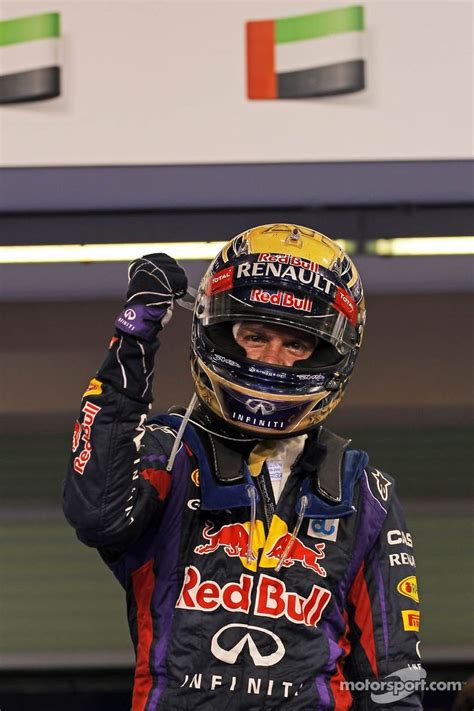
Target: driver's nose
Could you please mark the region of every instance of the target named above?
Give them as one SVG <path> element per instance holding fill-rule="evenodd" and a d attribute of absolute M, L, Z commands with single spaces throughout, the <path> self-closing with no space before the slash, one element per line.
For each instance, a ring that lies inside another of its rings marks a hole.
<path fill-rule="evenodd" d="M 270 364 L 279 365 L 285 365 L 284 358 L 284 354 L 281 341 L 278 339 L 272 339 L 267 342 L 261 354 L 262 360 Z"/>

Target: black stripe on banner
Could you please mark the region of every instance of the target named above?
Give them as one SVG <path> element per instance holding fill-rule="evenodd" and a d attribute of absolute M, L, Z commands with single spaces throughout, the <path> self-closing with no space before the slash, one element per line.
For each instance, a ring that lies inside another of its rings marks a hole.
<path fill-rule="evenodd" d="M 365 88 L 365 60 L 353 60 L 335 64 L 297 71 L 277 73 L 278 98 L 291 98 L 314 97 L 357 92 Z"/>
<path fill-rule="evenodd" d="M 52 66 L 33 70 L 0 76 L 0 104 L 4 104 L 37 101 L 56 97 L 60 95 L 60 67 L 56 66 Z"/>

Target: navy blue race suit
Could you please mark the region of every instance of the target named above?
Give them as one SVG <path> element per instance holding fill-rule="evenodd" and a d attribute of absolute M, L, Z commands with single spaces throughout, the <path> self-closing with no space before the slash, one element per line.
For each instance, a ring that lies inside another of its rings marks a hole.
<path fill-rule="evenodd" d="M 118 333 L 112 340 L 108 356 L 84 395 L 74 431 L 73 448 L 64 489 L 64 512 L 82 542 L 97 549 L 126 592 L 130 631 L 137 656 L 132 711 L 288 709 L 421 709 L 420 694 L 402 692 L 393 703 L 381 703 L 367 683 L 407 668 L 412 679 L 420 676 L 417 633 L 419 617 L 412 542 L 390 477 L 368 465 L 368 456 L 324 429 L 309 435 L 276 506 L 264 471 L 256 480 L 248 472 L 243 445 L 222 455 L 223 443 L 193 424 L 188 425 L 171 473 L 165 467 L 181 420 L 176 414 L 149 419 L 153 362 L 157 345 Z M 251 499 L 257 499 L 256 518 L 251 522 Z M 301 526 L 291 543 L 299 515 Z M 218 470 L 233 466 L 236 472 Z"/>

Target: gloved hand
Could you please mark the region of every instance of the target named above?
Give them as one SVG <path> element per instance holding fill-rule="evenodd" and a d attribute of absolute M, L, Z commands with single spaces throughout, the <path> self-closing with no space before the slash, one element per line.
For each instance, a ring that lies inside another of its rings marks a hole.
<path fill-rule="evenodd" d="M 130 264 L 128 273 L 129 279 L 126 303 L 115 324 L 117 329 L 122 332 L 151 342 L 158 332 L 171 318 L 174 300 L 185 295 L 187 290 L 187 279 L 185 271 L 172 257 L 162 253 L 143 256 Z"/>

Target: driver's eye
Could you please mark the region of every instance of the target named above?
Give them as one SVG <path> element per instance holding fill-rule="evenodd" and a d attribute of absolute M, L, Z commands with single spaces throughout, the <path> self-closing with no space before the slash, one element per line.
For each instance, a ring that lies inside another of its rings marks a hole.
<path fill-rule="evenodd" d="M 247 334 L 244 338 L 245 341 L 248 341 L 256 343 L 262 341 L 262 336 L 257 334 Z"/>

